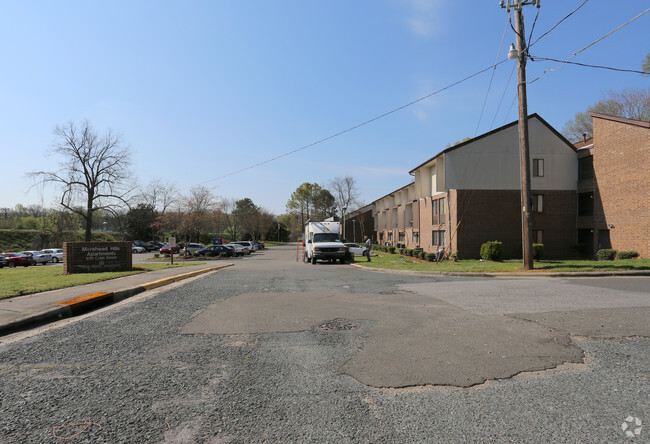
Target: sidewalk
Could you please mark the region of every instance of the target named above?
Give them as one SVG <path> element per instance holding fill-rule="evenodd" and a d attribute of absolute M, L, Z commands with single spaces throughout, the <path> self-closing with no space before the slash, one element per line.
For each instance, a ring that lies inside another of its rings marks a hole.
<path fill-rule="evenodd" d="M 0 335 L 4 335 L 40 324 L 67 317 L 76 315 L 100 306 L 119 301 L 151 289 L 180 280 L 235 265 L 231 263 L 216 265 L 206 264 L 158 270 L 90 284 L 4 299 L 0 300 Z"/>

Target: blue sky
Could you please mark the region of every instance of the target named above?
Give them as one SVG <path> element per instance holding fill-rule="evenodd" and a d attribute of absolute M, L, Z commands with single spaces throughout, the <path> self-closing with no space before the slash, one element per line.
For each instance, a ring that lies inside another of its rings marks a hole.
<path fill-rule="evenodd" d="M 515 62 L 508 62 L 416 104 L 331 139 L 237 174 L 230 174 L 332 136 L 416 100 L 503 60 L 515 39 L 506 12 L 496 1 L 466 2 L 434 0 L 224 1 L 2 1 L 0 36 L 3 67 L 0 71 L 0 133 L 4 186 L 0 188 L 0 207 L 36 204 L 53 206 L 58 192 L 52 187 L 27 191 L 32 182 L 24 176 L 31 170 L 54 170 L 61 159 L 47 155 L 56 125 L 88 119 L 101 134 L 110 127 L 121 132 L 133 151 L 133 170 L 142 186 L 159 177 L 174 183 L 184 192 L 198 183 L 212 188 L 215 195 L 225 198 L 251 198 L 256 204 L 280 215 L 292 192 L 305 181 L 324 185 L 337 176 L 354 175 L 366 204 L 410 182 L 408 171 L 459 139 L 476 136 L 517 119 L 516 71 L 508 84 Z M 601 99 L 606 91 L 650 86 L 650 78 L 635 74 L 566 65 L 528 85 L 528 113 L 537 113 L 559 130 L 578 112 Z M 531 48 L 533 56 L 563 60 L 649 8 L 646 0 L 611 1 L 591 0 Z M 650 49 L 650 16 L 649 12 L 572 59 L 576 62 L 637 70 Z M 542 1 L 533 33 L 533 42 L 585 0 Z M 527 72 L 530 81 L 559 63 L 529 61 Z M 527 36 L 538 11 L 533 5 L 524 7 Z"/>

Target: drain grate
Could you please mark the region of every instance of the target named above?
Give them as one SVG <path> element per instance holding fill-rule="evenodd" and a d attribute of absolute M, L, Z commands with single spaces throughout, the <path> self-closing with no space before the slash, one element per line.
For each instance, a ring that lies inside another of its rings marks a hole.
<path fill-rule="evenodd" d="M 334 319 L 321 324 L 314 327 L 314 330 L 321 331 L 344 331 L 356 329 L 360 327 L 358 323 L 343 319 Z"/>

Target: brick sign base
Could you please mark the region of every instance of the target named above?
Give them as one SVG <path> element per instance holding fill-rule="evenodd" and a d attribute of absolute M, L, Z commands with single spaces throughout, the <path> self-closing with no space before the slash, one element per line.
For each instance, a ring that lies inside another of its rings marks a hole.
<path fill-rule="evenodd" d="M 132 247 L 131 242 L 63 242 L 64 258 L 64 274 L 117 271 L 128 271 L 132 269 Z"/>

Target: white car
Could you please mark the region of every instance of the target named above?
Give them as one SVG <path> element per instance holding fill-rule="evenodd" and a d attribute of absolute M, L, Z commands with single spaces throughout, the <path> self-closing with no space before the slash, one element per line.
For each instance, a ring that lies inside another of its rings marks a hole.
<path fill-rule="evenodd" d="M 53 249 L 44 249 L 43 252 L 46 253 L 50 254 L 52 259 L 50 260 L 55 263 L 62 262 L 63 260 L 63 249 L 57 248 Z"/>
<path fill-rule="evenodd" d="M 225 246 L 233 248 L 235 252 L 235 255 L 240 256 L 242 256 L 246 254 L 250 254 L 250 252 L 248 248 L 239 244 L 235 243 L 230 243 Z"/>
<path fill-rule="evenodd" d="M 253 252 L 258 250 L 258 246 L 254 242 L 248 241 L 234 241 L 236 242 L 231 242 L 247 247 L 249 250 L 249 252 Z"/>
<path fill-rule="evenodd" d="M 37 251 L 34 250 L 30 251 L 23 251 L 22 254 L 29 255 L 34 259 L 35 265 L 41 264 L 44 265 L 48 264 L 52 259 L 51 255 L 48 253 L 41 251 Z"/>
<path fill-rule="evenodd" d="M 187 253 L 192 254 L 196 253 L 198 251 L 205 249 L 206 247 L 205 245 L 197 243 L 187 243 L 184 249 Z"/>
<path fill-rule="evenodd" d="M 367 248 L 364 246 L 360 246 L 359 244 L 353 243 L 345 243 L 345 244 L 349 249 L 350 253 L 354 255 L 355 256 L 365 256 L 366 254 Z"/>
<path fill-rule="evenodd" d="M 136 254 L 141 253 L 145 253 L 147 252 L 146 248 L 132 244 L 132 253 Z"/>

